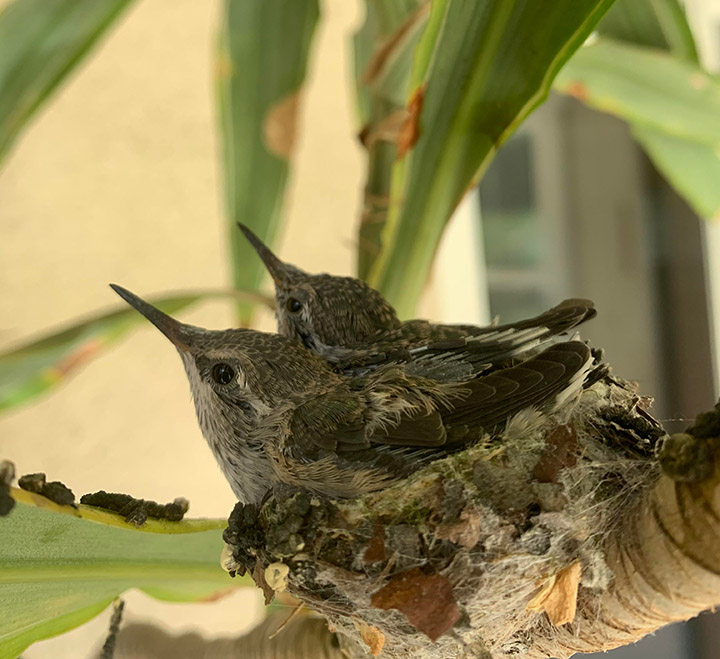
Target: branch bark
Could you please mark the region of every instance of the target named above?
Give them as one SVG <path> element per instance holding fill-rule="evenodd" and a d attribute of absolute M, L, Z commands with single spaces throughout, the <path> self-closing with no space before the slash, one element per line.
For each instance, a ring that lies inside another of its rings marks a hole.
<path fill-rule="evenodd" d="M 585 392 L 570 414 L 544 416 L 529 414 L 513 420 L 503 435 L 428 466 L 397 487 L 351 502 L 316 501 L 305 494 L 267 502 L 261 510 L 237 506 L 225 538 L 235 548 L 234 559 L 268 592 L 285 589 L 327 618 L 347 656 L 366 656 L 382 649 L 382 657 L 567 658 L 576 653 L 597 652 L 630 643 L 671 622 L 689 618 L 720 603 L 720 416 L 717 407 L 686 433 L 669 437 L 648 412 L 649 400 L 640 397 L 629 383 L 608 376 Z"/>

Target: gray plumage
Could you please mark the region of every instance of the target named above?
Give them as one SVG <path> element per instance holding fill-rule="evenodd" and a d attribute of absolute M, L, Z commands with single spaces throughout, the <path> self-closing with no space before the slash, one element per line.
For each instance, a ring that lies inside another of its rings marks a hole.
<path fill-rule="evenodd" d="M 334 372 L 328 363 L 291 338 L 244 329 L 212 331 L 180 323 L 123 288 L 113 285 L 113 289 L 164 333 L 179 351 L 190 383 L 199 424 L 239 502 L 257 503 L 277 484 L 283 483 L 330 497 L 353 497 L 383 488 L 407 476 L 423 464 L 505 429 L 515 416 L 531 410 L 557 410 L 570 403 L 582 389 L 592 371 L 594 362 L 586 345 L 577 341 L 558 342 L 524 362 L 461 383 L 443 383 L 409 372 L 404 363 L 386 364 L 362 376 L 348 377 Z"/>
<path fill-rule="evenodd" d="M 309 274 L 277 258 L 247 226 L 239 226 L 266 265 L 275 283 L 278 332 L 302 342 L 305 346 L 333 364 L 337 370 L 346 374 L 363 374 L 386 362 L 404 362 L 416 374 L 446 381 L 463 380 L 507 365 L 512 360 L 525 359 L 555 341 L 557 337 L 596 315 L 592 301 L 582 299 L 568 299 L 536 317 L 501 326 L 446 325 L 420 320 L 400 321 L 394 309 L 381 294 L 359 279 L 322 274 Z"/>

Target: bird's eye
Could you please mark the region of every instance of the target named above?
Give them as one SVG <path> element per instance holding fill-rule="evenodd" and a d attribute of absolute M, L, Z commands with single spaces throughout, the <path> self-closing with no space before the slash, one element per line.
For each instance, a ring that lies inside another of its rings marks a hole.
<path fill-rule="evenodd" d="M 299 312 L 302 308 L 302 304 L 297 298 L 289 297 L 286 303 L 286 307 L 289 312 L 294 313 Z"/>
<path fill-rule="evenodd" d="M 217 384 L 226 385 L 234 379 L 235 375 L 234 369 L 228 363 L 218 363 L 213 366 L 211 373 L 213 379 Z"/>

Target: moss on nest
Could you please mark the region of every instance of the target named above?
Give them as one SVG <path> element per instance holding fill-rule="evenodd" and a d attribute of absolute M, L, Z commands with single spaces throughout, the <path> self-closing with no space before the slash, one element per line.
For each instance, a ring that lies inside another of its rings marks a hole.
<path fill-rule="evenodd" d="M 260 581 L 268 564 L 283 563 L 289 567 L 288 591 L 324 615 L 346 641 L 349 654 L 363 655 L 360 629 L 375 628 L 385 639 L 383 657 L 535 656 L 533 638 L 548 631 L 564 614 L 541 598 L 563 579 L 569 583 L 561 605 L 575 606 L 578 600 L 593 599 L 606 589 L 612 578 L 604 560 L 603 542 L 626 506 L 657 481 L 660 472 L 653 456 L 656 443 L 664 434 L 660 425 L 649 416 L 631 386 L 616 379 L 607 378 L 586 391 L 570 412 L 546 416 L 528 414 L 513 420 L 503 435 L 431 464 L 398 485 L 353 501 L 328 501 L 300 493 L 283 500 L 270 499 L 256 515 L 236 509 L 226 539 L 237 546 L 234 559 Z"/>

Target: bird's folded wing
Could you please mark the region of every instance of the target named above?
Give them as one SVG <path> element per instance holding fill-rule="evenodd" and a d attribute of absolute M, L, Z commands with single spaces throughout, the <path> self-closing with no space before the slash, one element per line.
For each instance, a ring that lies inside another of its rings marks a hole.
<path fill-rule="evenodd" d="M 404 326 L 410 336 L 409 345 L 393 335 L 373 343 L 341 364 L 340 369 L 347 373 L 367 373 L 386 363 L 405 363 L 407 374 L 448 382 L 465 380 L 511 365 L 510 361 L 524 360 L 558 339 L 557 337 L 596 315 L 593 302 L 582 299 L 568 299 L 536 317 L 500 326 L 479 327 L 462 325 L 432 325 L 424 321 L 411 321 Z M 413 328 L 417 329 L 417 338 L 412 340 Z"/>
<path fill-rule="evenodd" d="M 368 449 L 375 445 L 414 447 L 432 447 L 444 445 L 446 434 L 441 415 L 438 411 L 418 411 L 414 409 L 386 415 L 382 423 L 370 422 L 371 413 L 359 398 L 331 392 L 305 402 L 293 411 L 290 421 L 289 448 L 306 456 L 319 456 L 324 450 L 340 454 L 347 454 Z"/>
<path fill-rule="evenodd" d="M 469 392 L 464 399 L 454 402 L 449 410 L 442 415 L 446 426 L 465 425 L 482 428 L 487 432 L 500 428 L 513 416 L 525 409 L 552 406 L 561 394 L 569 388 L 575 387 L 579 390 L 592 365 L 592 359 L 589 348 L 580 341 L 570 341 L 553 345 L 537 355 L 516 366 L 510 367 L 470 381 L 465 384 Z"/>

